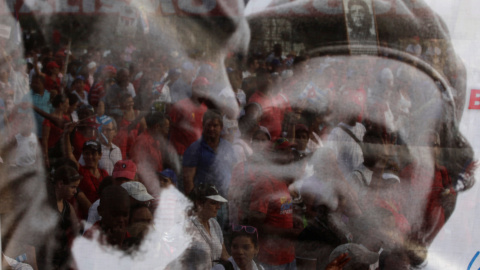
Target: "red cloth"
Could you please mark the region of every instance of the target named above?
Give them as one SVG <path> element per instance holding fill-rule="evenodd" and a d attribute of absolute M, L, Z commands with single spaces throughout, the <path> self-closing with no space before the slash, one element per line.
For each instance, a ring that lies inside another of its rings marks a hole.
<path fill-rule="evenodd" d="M 207 110 L 207 106 L 203 103 L 199 105 L 195 104 L 188 98 L 178 101 L 173 107 L 170 113 L 170 117 L 172 121 L 172 126 L 170 139 L 174 147 L 179 155 L 183 155 L 185 151 L 190 145 L 201 137 L 202 131 L 202 119 L 204 114 Z"/>
<path fill-rule="evenodd" d="M 79 172 L 79 174 L 84 177 L 83 178 L 80 182 L 79 187 L 80 190 L 84 192 L 84 193 L 91 203 L 94 203 L 98 198 L 99 200 L 98 189 L 100 184 L 103 179 L 108 176 L 108 172 L 102 169 L 98 168 L 98 169 L 100 173 L 100 177 L 98 178 L 92 175 L 92 173 L 85 167 L 80 165 Z"/>
<path fill-rule="evenodd" d="M 132 160 L 137 164 L 139 173 L 151 171 L 152 169 L 159 172 L 163 170 L 163 161 L 161 152 L 159 142 L 154 139 L 147 131 L 143 131 L 141 135 L 138 136 L 136 141 L 132 148 L 131 154 Z"/>
<path fill-rule="evenodd" d="M 50 120 L 46 119 L 44 119 L 43 126 L 47 126 L 50 127 L 50 132 L 48 140 L 48 147 L 49 149 L 54 147 L 63 135 L 63 129 L 58 127 L 51 122 Z M 70 121 L 70 120 L 67 115 L 64 115 L 62 116 L 64 120 Z"/>
<path fill-rule="evenodd" d="M 417 164 L 411 164 L 406 166 L 402 172 L 402 177 L 410 177 L 407 179 L 411 179 L 410 196 L 424 196 L 428 195 L 426 205 L 421 234 L 428 234 L 426 240 L 429 244 L 444 225 L 447 217 L 445 217 L 445 211 L 442 200 L 442 196 L 456 196 L 451 179 L 446 168 L 435 164 L 433 179 L 431 179 L 432 173 L 421 167 Z M 403 203 L 408 207 L 409 200 Z M 443 195 L 446 191 L 448 190 L 449 195 Z M 423 238 L 425 235 L 419 235 Z"/>
<path fill-rule="evenodd" d="M 79 131 L 75 132 L 73 142 L 73 153 L 76 159 L 79 160 L 83 150 L 83 145 L 86 141 L 91 140 L 96 140 L 96 138 L 95 136 L 87 138 L 83 136 Z"/>
<path fill-rule="evenodd" d="M 55 81 L 51 76 L 48 76 L 48 74 L 45 78 L 44 86 L 46 90 L 50 91 L 52 90 L 56 90 L 59 94 L 60 90 L 60 87 L 61 83 L 60 78 L 57 77 Z"/>
<path fill-rule="evenodd" d="M 90 89 L 88 99 L 89 104 L 95 107 L 97 106 L 99 102 L 106 94 L 106 92 L 104 88 L 104 83 L 103 81 L 99 81 L 99 82 L 93 84 L 93 85 Z M 87 85 L 89 84 L 84 84 Z"/>
<path fill-rule="evenodd" d="M 131 123 L 132 122 L 127 120 L 123 118 L 122 119 L 118 125 L 118 132 L 113 141 L 113 143 L 119 147 L 121 151 L 122 155 L 122 159 L 127 159 L 131 151 L 131 148 L 135 142 L 136 139 L 138 135 L 138 131 L 140 127 L 140 123 L 137 124 L 133 129 L 129 130 L 128 131 L 128 127 Z"/>
<path fill-rule="evenodd" d="M 251 194 L 252 201 L 250 205 L 250 211 L 256 211 L 266 214 L 264 224 L 278 228 L 293 229 L 293 214 L 292 199 L 285 182 L 278 180 L 268 174 L 264 173 L 257 178 L 256 183 Z M 258 258 L 260 262 L 272 265 L 280 265 L 292 262 L 295 258 L 295 251 L 293 242 L 287 239 L 283 239 L 277 236 L 269 237 L 266 235 L 259 235 L 259 251 Z"/>
<path fill-rule="evenodd" d="M 260 105 L 262 109 L 262 115 L 258 125 L 266 127 L 269 131 L 273 140 L 275 140 L 281 136 L 282 129 L 282 125 L 284 118 L 284 113 L 291 110 L 288 100 L 285 95 L 279 94 L 275 96 L 267 96 L 261 92 L 256 91 L 250 98 L 248 103 L 256 103 Z"/>

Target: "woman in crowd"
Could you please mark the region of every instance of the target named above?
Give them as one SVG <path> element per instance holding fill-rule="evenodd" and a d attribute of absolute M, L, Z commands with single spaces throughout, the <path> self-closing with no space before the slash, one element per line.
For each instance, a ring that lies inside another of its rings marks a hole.
<path fill-rule="evenodd" d="M 194 203 L 191 219 L 191 225 L 190 230 L 192 237 L 192 241 L 190 245 L 178 260 L 174 262 L 170 269 L 189 269 L 194 265 L 196 269 L 203 269 L 210 270 L 218 259 L 227 260 L 229 256 L 225 247 L 224 242 L 223 233 L 219 224 L 215 218 L 222 204 L 228 201 L 220 195 L 217 189 L 214 185 L 199 184 L 193 189 L 189 196 Z"/>
<path fill-rule="evenodd" d="M 48 168 L 50 165 L 50 161 L 54 161 L 53 159 L 62 157 L 60 139 L 63 133 L 63 127 L 59 127 L 57 126 L 49 120 L 45 119 L 43 123 L 42 134 L 42 145 L 44 156 L 45 163 Z M 67 123 L 70 120 L 66 114 L 69 108 L 69 100 L 64 94 L 58 94 L 53 100 L 52 104 L 54 108 L 54 113 L 53 111 L 52 116 L 57 118 L 64 119 Z"/>
<path fill-rule="evenodd" d="M 55 170 L 52 181 L 53 185 L 53 193 L 51 197 L 51 201 L 55 209 L 57 209 L 58 219 L 56 234 L 57 243 L 59 244 L 53 255 L 53 265 L 54 269 L 64 269 L 69 264 L 70 254 L 70 247 L 73 240 L 79 231 L 79 224 L 73 206 L 67 201 L 72 199 L 75 195 L 78 187 L 82 178 L 76 170 L 68 165 L 64 165 Z"/>

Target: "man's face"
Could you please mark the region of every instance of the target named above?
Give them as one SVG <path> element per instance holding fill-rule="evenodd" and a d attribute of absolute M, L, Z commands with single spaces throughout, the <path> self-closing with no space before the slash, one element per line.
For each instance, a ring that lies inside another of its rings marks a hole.
<path fill-rule="evenodd" d="M 435 175 L 435 149 L 429 136 L 424 138 L 420 136 L 429 130 L 439 130 L 446 121 L 445 112 L 451 112 L 451 107 L 442 97 L 441 91 L 431 77 L 412 66 L 395 60 L 387 60 L 369 56 L 336 56 L 327 60 L 336 63 L 339 80 L 335 82 L 336 87 L 341 88 L 343 84 L 341 78 L 360 70 L 355 70 L 359 63 L 367 63 L 371 71 L 365 78 L 360 78 L 351 85 L 356 85 L 357 89 L 343 90 L 352 92 L 337 93 L 337 106 L 333 107 L 332 115 L 333 119 L 343 119 L 356 118 L 357 109 L 352 111 L 350 106 L 340 106 L 344 103 L 353 102 L 363 109 L 364 120 L 363 124 L 367 130 L 377 130 L 378 134 L 387 139 L 384 151 L 374 151 L 378 155 L 377 160 L 384 160 L 380 169 L 375 172 L 374 178 L 383 182 L 384 173 L 393 173 L 399 178 L 400 182 L 382 189 L 366 185 L 362 186 L 359 192 L 352 195 L 346 187 L 354 185 L 349 180 L 354 170 L 362 164 L 362 160 L 353 160 L 349 149 L 358 145 L 355 141 L 347 142 L 335 139 L 324 141 L 327 151 L 331 151 L 336 158 L 329 167 L 324 163 L 325 157 L 315 157 L 312 161 L 315 167 L 315 177 L 326 186 L 334 185 L 332 191 L 310 189 L 318 198 L 329 197 L 329 201 L 338 200 L 339 204 L 329 205 L 329 212 L 349 216 L 356 219 L 356 223 L 346 223 L 348 230 L 353 231 L 362 226 L 367 226 L 374 231 L 385 233 L 381 223 L 372 221 L 346 212 L 357 207 L 362 211 L 375 208 L 379 202 L 396 205 L 398 210 L 410 227 L 399 230 L 401 242 L 416 241 L 423 241 L 410 235 L 421 232 L 418 224 L 423 224 L 427 207 L 427 200 Z M 397 87 L 382 88 L 378 83 L 384 67 L 389 67 L 394 75 L 400 68 L 408 71 L 411 88 L 408 93 L 410 102 L 408 113 L 403 115 L 400 111 L 403 101 L 382 98 L 374 91 L 396 91 Z M 318 57 L 310 60 L 310 65 L 313 70 L 327 63 L 326 58 Z M 331 173 L 336 166 L 342 169 L 343 176 Z M 358 89 L 367 89 L 365 95 L 356 96 Z M 421 230 L 422 237 L 428 238 L 432 232 Z M 312 77 L 318 74 L 312 72 L 305 76 Z M 349 136 L 341 130 L 337 130 L 342 134 Z M 319 85 L 320 90 L 327 85 Z M 390 119 L 388 115 L 395 116 Z M 397 223 L 398 227 L 404 226 Z"/>
<path fill-rule="evenodd" d="M 353 21 L 354 26 L 358 28 L 363 27 L 364 25 L 366 13 L 365 9 L 360 5 L 352 5 L 350 9 L 350 15 Z"/>
<path fill-rule="evenodd" d="M 131 213 L 131 215 L 130 224 L 139 223 L 141 222 L 149 224 L 152 223 L 153 217 L 151 211 L 147 208 L 149 207 L 140 207 Z"/>
<path fill-rule="evenodd" d="M 104 232 L 107 236 L 110 244 L 117 244 L 121 243 L 124 239 L 129 219 L 129 200 L 119 200 L 113 205 L 108 204 L 102 205 L 100 201 L 99 211 L 99 215 L 102 217 L 101 221 Z"/>
<path fill-rule="evenodd" d="M 113 141 L 116 135 L 116 129 L 114 129 L 114 126 L 112 122 L 111 122 L 108 124 L 103 126 L 102 129 L 102 133 L 105 135 L 109 142 Z"/>
<path fill-rule="evenodd" d="M 210 119 L 212 120 L 208 120 L 204 125 L 204 129 L 203 133 L 206 138 L 212 139 L 216 139 L 220 138 L 220 136 L 222 129 L 222 123 L 217 119 Z"/>

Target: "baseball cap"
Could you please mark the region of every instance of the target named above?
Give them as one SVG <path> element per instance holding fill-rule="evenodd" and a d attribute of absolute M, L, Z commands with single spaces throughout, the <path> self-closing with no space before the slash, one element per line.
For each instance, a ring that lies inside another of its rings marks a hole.
<path fill-rule="evenodd" d="M 211 184 L 201 184 L 196 186 L 190 195 L 191 200 L 205 199 L 205 198 L 224 203 L 229 201 L 228 200 L 221 196 L 218 190 L 215 185 Z"/>
<path fill-rule="evenodd" d="M 47 65 L 47 69 L 60 68 L 60 66 L 54 61 L 50 61 Z"/>
<path fill-rule="evenodd" d="M 177 184 L 177 180 L 175 172 L 171 169 L 166 169 L 162 171 L 157 173 L 159 177 L 162 177 L 170 179 L 173 184 L 175 185 Z"/>
<path fill-rule="evenodd" d="M 146 188 L 142 183 L 135 181 L 131 181 L 129 182 L 124 183 L 120 186 L 122 187 L 128 192 L 129 196 L 133 197 L 135 200 L 143 202 L 153 200 L 154 198 L 148 193 Z"/>
<path fill-rule="evenodd" d="M 225 198 L 220 195 L 218 189 L 214 186 L 216 185 L 211 185 L 207 187 L 204 197 L 215 201 L 222 202 L 229 202 Z"/>
<path fill-rule="evenodd" d="M 85 151 L 87 149 L 91 149 L 99 153 L 101 153 L 101 146 L 99 142 L 92 140 L 87 140 L 83 145 L 83 151 Z"/>
<path fill-rule="evenodd" d="M 91 117 L 90 117 L 86 119 L 85 119 L 81 122 L 79 126 L 85 126 L 97 128 L 101 125 L 97 123 L 95 117 L 93 116 Z"/>
<path fill-rule="evenodd" d="M 133 161 L 129 160 L 120 160 L 115 163 L 112 175 L 115 178 L 120 178 L 118 177 L 124 178 L 128 178 L 126 179 L 132 180 L 134 179 L 137 171 L 137 167 L 135 163 Z"/>

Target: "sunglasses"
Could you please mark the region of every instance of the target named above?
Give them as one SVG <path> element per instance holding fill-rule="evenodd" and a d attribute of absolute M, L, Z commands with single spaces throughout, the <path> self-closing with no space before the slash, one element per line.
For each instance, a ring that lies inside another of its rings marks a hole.
<path fill-rule="evenodd" d="M 258 232 L 256 228 L 252 226 L 240 225 L 232 224 L 232 231 L 237 232 L 241 232 L 243 230 L 247 233 L 252 234 L 256 234 L 258 241 Z"/>

